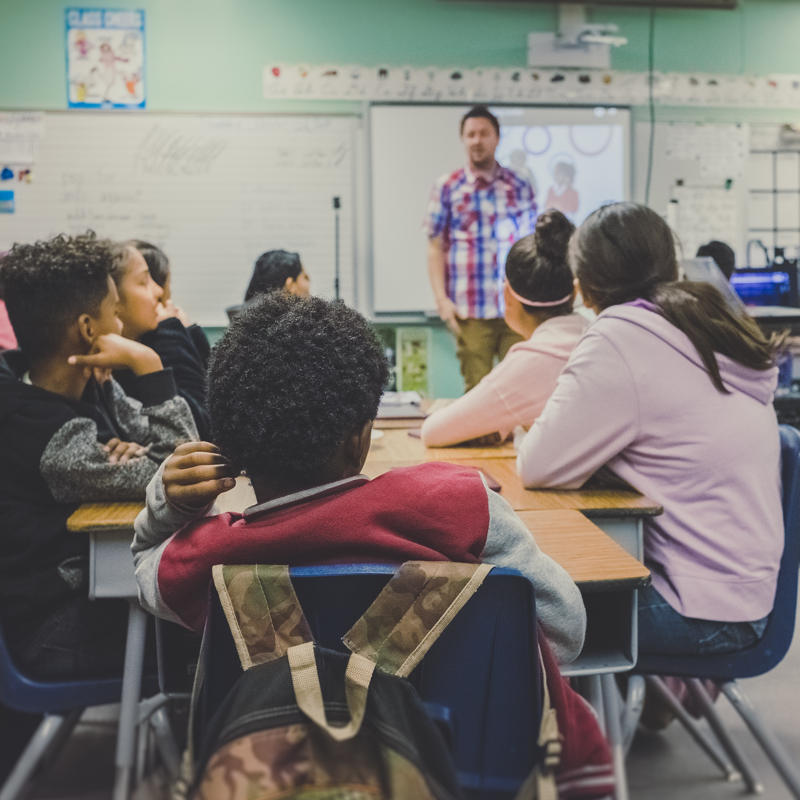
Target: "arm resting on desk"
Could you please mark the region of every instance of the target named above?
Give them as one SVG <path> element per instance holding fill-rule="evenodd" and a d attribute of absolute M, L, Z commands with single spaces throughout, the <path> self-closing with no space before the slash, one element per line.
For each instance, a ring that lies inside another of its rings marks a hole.
<path fill-rule="evenodd" d="M 563 568 L 540 550 L 533 536 L 508 503 L 496 493 L 488 489 L 490 522 L 485 547 L 480 559 L 496 566 L 516 569 L 532 582 L 535 590 L 537 618 L 559 662 L 563 664 L 569 663 L 577 657 L 583 646 L 586 624 L 586 612 L 579 589 Z"/>
<path fill-rule="evenodd" d="M 166 461 L 158 469 L 147 487 L 145 508 L 138 515 L 134 525 L 134 537 L 131 547 L 133 555 L 140 602 L 145 609 L 158 616 L 181 624 L 185 624 L 162 602 L 158 584 L 158 568 L 162 553 L 171 537 L 185 525 L 199 518 L 218 513 L 215 502 L 202 509 L 190 510 L 176 507 L 167 500 L 162 480 Z"/>
<path fill-rule="evenodd" d="M 635 385 L 627 364 L 610 342 L 590 329 L 577 346 L 544 410 L 520 444 L 517 462 L 517 470 L 526 488 L 553 488 L 578 489 L 600 468 L 608 463 L 633 441 L 637 431 L 639 412 Z"/>
<path fill-rule="evenodd" d="M 158 468 L 158 463 L 179 443 L 196 437 L 195 426 L 188 407 L 182 398 L 173 397 L 153 406 L 141 410 L 141 415 L 148 421 L 148 437 L 138 443 L 150 445 L 150 452 L 145 456 L 134 458 L 124 463 L 110 463 L 109 454 L 97 440 L 98 433 L 96 423 L 88 417 L 75 417 L 64 424 L 50 440 L 40 460 L 40 471 L 55 499 L 62 503 L 70 503 L 139 500 L 144 497 L 147 484 Z"/>

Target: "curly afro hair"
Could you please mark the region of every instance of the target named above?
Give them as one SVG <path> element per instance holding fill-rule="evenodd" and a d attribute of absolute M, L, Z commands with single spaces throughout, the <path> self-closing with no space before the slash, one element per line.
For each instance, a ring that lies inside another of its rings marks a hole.
<path fill-rule="evenodd" d="M 251 476 L 311 479 L 324 468 L 348 434 L 374 418 L 390 372 L 381 344 L 366 319 L 340 301 L 331 302 L 315 297 L 301 298 L 278 290 L 258 297 L 251 307 L 236 316 L 226 334 L 212 352 L 208 375 L 208 403 L 213 437 L 223 453 L 239 469 L 245 469 Z"/>
<path fill-rule="evenodd" d="M 95 315 L 109 291 L 108 278 L 112 269 L 113 255 L 111 242 L 99 239 L 92 231 L 73 237 L 62 235 L 32 244 L 16 244 L 2 260 L 3 291 L 9 317 L 20 348 L 31 360 L 57 352 L 67 328 L 85 313 Z"/>

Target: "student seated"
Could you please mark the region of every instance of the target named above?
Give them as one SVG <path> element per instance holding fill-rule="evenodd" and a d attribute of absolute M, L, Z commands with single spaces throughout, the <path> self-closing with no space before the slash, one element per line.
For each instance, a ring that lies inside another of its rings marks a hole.
<path fill-rule="evenodd" d="M 158 354 L 166 368 L 171 368 L 179 393 L 189 405 L 201 438 L 208 439 L 210 434 L 205 394 L 206 361 L 196 347 L 192 335 L 175 311 L 171 317 L 163 306 L 164 290 L 152 277 L 146 260 L 132 242 L 126 242 L 115 246 L 112 276 L 119 294 L 122 336 L 146 345 Z M 135 375 L 129 370 L 115 371 L 114 377 L 128 394 L 132 390 Z"/>
<path fill-rule="evenodd" d="M 752 319 L 732 313 L 718 290 L 707 283 L 679 282 L 672 231 L 657 213 L 642 205 L 620 203 L 606 206 L 591 214 L 572 238 L 569 255 L 585 302 L 600 314 L 575 349 L 546 407 L 521 444 L 517 467 L 526 487 L 578 488 L 603 465 L 664 507 L 664 515 L 646 520 L 644 532 L 645 562 L 652 573 L 652 586 L 639 591 L 639 652 L 689 654 L 735 651 L 753 644 L 762 636 L 773 605 L 784 538 L 781 497 L 779 432 L 772 401 L 777 379 L 774 351 Z"/>
<path fill-rule="evenodd" d="M 245 295 L 245 300 L 243 304 L 230 307 L 226 310 L 229 320 L 233 320 L 234 316 L 246 308 L 258 295 L 275 290 L 282 290 L 303 297 L 310 296 L 310 279 L 301 262 L 299 254 L 288 252 L 284 250 L 272 250 L 264 253 L 257 259 L 252 276 Z"/>
<path fill-rule="evenodd" d="M 574 290 L 572 273 L 567 263 L 567 245 L 575 227 L 561 212 L 550 210 L 539 216 L 534 233 L 516 242 L 509 252 L 506 263 L 504 291 L 505 319 L 510 328 L 526 339 L 512 346 L 505 358 L 479 384 L 458 400 L 428 417 L 423 424 L 420 435 L 427 446 L 445 446 L 492 435 L 498 441 L 503 441 L 518 426 L 528 429 L 542 411 L 570 354 L 588 325 L 587 321 L 573 311 Z"/>
<path fill-rule="evenodd" d="M 728 245 L 720 241 L 713 240 L 699 248 L 696 254 L 697 257 L 711 257 L 715 262 L 722 272 L 729 282 L 735 269 L 735 254 L 732 248 Z"/>
<path fill-rule="evenodd" d="M 196 439 L 196 430 L 186 403 L 178 396 L 171 371 L 163 369 L 159 356 L 148 347 L 120 336 L 118 294 L 110 275 L 113 261 L 112 246 L 90 234 L 73 237 L 61 236 L 31 245 L 16 245 L 2 262 L 6 305 L 21 350 L 0 354 L 0 618 L 13 655 L 22 671 L 41 678 L 90 677 L 122 673 L 128 603 L 122 601 L 89 602 L 87 591 L 89 543 L 87 536 L 68 533 L 65 522 L 83 501 L 139 501 L 162 460 L 180 443 Z M 133 371 L 133 397 L 128 397 L 111 378 L 101 387 L 92 373 L 104 375 L 116 367 Z"/>
<path fill-rule="evenodd" d="M 560 661 L 573 661 L 582 647 L 586 615 L 580 593 L 565 571 L 538 548 L 533 537 L 505 500 L 488 489 L 479 471 L 440 462 L 393 470 L 372 480 L 361 474 L 369 449 L 372 427 L 389 371 L 382 347 L 367 320 L 341 303 L 272 291 L 236 317 L 221 342 L 213 349 L 209 372 L 209 407 L 216 446 L 206 443 L 181 446 L 149 484 L 146 509 L 137 518 L 133 548 L 141 601 L 150 612 L 200 631 L 204 624 L 212 566 L 219 564 L 261 563 L 299 565 L 420 560 L 484 561 L 522 571 L 535 585 L 538 618 Z M 249 474 L 258 503 L 243 512 L 208 516 L 217 494 L 230 489 L 242 468 Z"/>
<path fill-rule="evenodd" d="M 147 264 L 151 276 L 155 282 L 162 290 L 159 313 L 161 319 L 158 330 L 165 328 L 172 330 L 180 330 L 174 322 L 166 324 L 168 320 L 177 319 L 189 335 L 205 367 L 210 354 L 210 344 L 204 331 L 198 324 L 192 323 L 185 311 L 179 306 L 175 305 L 172 298 L 171 283 L 171 268 L 169 260 L 165 253 L 159 248 L 151 243 L 140 240 L 132 240 L 128 242 L 141 254 Z M 144 334 L 147 338 L 153 334 Z"/>

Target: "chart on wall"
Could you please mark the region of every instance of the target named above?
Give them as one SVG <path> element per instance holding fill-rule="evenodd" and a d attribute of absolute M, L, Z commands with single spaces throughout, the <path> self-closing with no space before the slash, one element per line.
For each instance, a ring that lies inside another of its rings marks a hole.
<path fill-rule="evenodd" d="M 466 157 L 459 135 L 459 122 L 469 106 L 374 105 L 370 111 L 371 186 L 373 261 L 373 303 L 376 313 L 433 312 L 435 305 L 427 274 L 427 241 L 421 226 L 435 180 L 464 166 Z M 629 199 L 629 111 L 619 108 L 492 107 L 501 125 L 501 136 L 495 158 L 503 165 L 516 171 L 533 185 L 539 212 L 551 207 L 561 210 L 577 224 L 602 204 Z"/>
<path fill-rule="evenodd" d="M 70 108 L 145 108 L 145 64 L 144 11 L 111 9 L 66 9 L 66 44 L 68 104 Z"/>

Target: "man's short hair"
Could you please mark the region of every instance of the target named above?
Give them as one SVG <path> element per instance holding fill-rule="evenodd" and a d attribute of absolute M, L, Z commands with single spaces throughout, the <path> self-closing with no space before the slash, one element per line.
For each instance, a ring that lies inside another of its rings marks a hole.
<path fill-rule="evenodd" d="M 384 351 L 374 331 L 364 317 L 341 302 L 312 297 L 303 298 L 278 290 L 261 296 L 235 317 L 221 342 L 212 351 L 208 375 L 208 403 L 214 440 L 236 469 L 245 469 L 252 476 L 268 477 L 313 478 L 320 473 L 349 434 L 375 418 L 381 395 L 390 375 Z"/>
<path fill-rule="evenodd" d="M 16 244 L 2 260 L 2 271 L 6 308 L 20 349 L 31 359 L 43 357 L 57 351 L 67 329 L 84 313 L 96 315 L 109 290 L 108 278 L 111 271 L 113 258 L 111 242 L 99 239 L 92 231 L 73 237 L 60 235 L 46 241 L 39 241 L 34 244 Z"/>
<path fill-rule="evenodd" d="M 473 118 L 483 118 L 488 120 L 492 125 L 499 138 L 500 134 L 500 124 L 497 118 L 491 112 L 487 106 L 483 105 L 478 105 L 470 109 L 462 118 L 460 124 L 460 134 L 463 135 L 464 126 L 467 120 Z"/>
<path fill-rule="evenodd" d="M 696 257 L 711 257 L 716 263 L 725 276 L 727 280 L 730 280 L 735 268 L 735 254 L 732 248 L 724 242 L 714 240 L 700 247 L 697 252 Z"/>
<path fill-rule="evenodd" d="M 258 294 L 284 288 L 287 278 L 296 279 L 301 274 L 302 266 L 299 254 L 282 250 L 272 250 L 264 253 L 257 259 L 252 277 L 245 296 L 245 302 L 249 301 Z"/>

